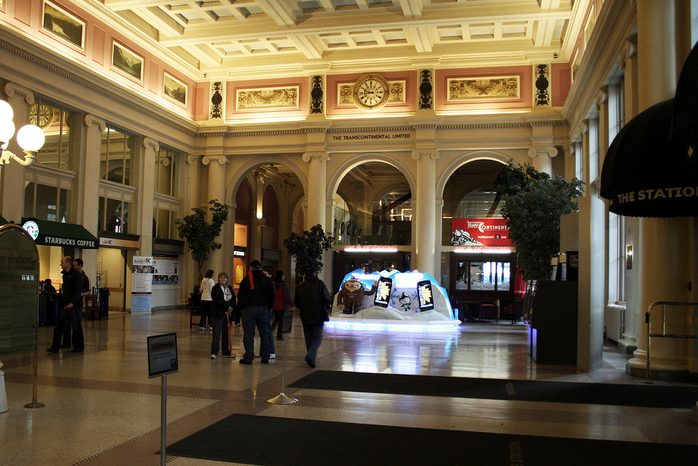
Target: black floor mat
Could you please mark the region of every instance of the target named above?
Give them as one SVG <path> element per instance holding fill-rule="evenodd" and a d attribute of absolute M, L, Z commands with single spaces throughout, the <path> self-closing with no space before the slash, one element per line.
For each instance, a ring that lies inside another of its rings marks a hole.
<path fill-rule="evenodd" d="M 600 465 L 629 464 L 640 465 L 698 464 L 698 446 L 593 440 L 485 433 L 305 420 L 235 414 L 167 447 L 167 455 L 245 464 L 290 466 L 325 465 L 341 466 L 428 465 L 509 466 Z"/>
<path fill-rule="evenodd" d="M 548 402 L 667 408 L 677 408 L 690 409 L 698 400 L 698 387 L 683 386 L 611 384 L 518 380 L 452 377 L 366 373 L 337 371 L 316 371 L 288 386 L 292 388 L 300 388 L 425 396 Z"/>

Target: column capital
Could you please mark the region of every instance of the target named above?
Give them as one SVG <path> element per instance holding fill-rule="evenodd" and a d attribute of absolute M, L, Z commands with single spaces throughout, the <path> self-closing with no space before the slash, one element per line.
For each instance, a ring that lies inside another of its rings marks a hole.
<path fill-rule="evenodd" d="M 532 147 L 528 149 L 528 156 L 533 159 L 540 155 L 541 156 L 547 156 L 554 159 L 558 154 L 558 149 L 555 147 Z"/>
<path fill-rule="evenodd" d="M 17 84 L 12 82 L 5 83 L 3 90 L 4 94 L 8 97 L 12 97 L 16 94 L 23 96 L 25 101 L 28 105 L 32 105 L 35 101 L 35 98 L 33 92 L 26 88 Z"/>
<path fill-rule="evenodd" d="M 421 158 L 426 158 L 428 157 L 434 160 L 440 159 L 440 154 L 438 149 L 414 149 L 411 154 L 412 159 L 417 160 Z"/>
<path fill-rule="evenodd" d="M 318 159 L 323 162 L 326 162 L 330 160 L 329 154 L 324 151 L 311 151 L 305 152 L 302 156 L 302 160 L 305 162 L 309 162 L 313 159 Z"/>
<path fill-rule="evenodd" d="M 150 145 L 155 152 L 159 151 L 159 142 L 149 137 L 145 137 L 142 142 L 144 149 L 148 149 Z"/>
<path fill-rule="evenodd" d="M 226 156 L 222 155 L 215 156 L 207 155 L 202 157 L 202 162 L 204 165 L 208 165 L 213 162 L 218 162 L 219 165 L 224 165 L 229 162 L 228 161 Z"/>
<path fill-rule="evenodd" d="M 92 114 L 86 114 L 84 118 L 84 122 L 87 127 L 91 127 L 91 126 L 95 125 L 99 127 L 100 131 L 105 131 L 107 127 L 105 120 L 99 118 Z"/>
<path fill-rule="evenodd" d="M 201 158 L 201 156 L 187 154 L 185 158 L 185 160 L 188 165 L 192 165 L 196 163 L 199 158 Z"/>

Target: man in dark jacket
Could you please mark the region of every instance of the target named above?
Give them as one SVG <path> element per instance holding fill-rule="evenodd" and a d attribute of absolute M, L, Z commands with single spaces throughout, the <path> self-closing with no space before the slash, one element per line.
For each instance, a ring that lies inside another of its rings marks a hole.
<path fill-rule="evenodd" d="M 329 320 L 328 310 L 331 306 L 331 299 L 327 288 L 323 281 L 318 279 L 317 275 L 313 274 L 305 279 L 296 289 L 294 302 L 299 310 L 304 332 L 307 351 L 305 358 L 308 365 L 314 368 L 316 365 L 316 359 L 317 353 L 322 341 L 323 328 L 324 322 Z"/>
<path fill-rule="evenodd" d="M 61 259 L 62 275 L 62 292 L 59 299 L 59 308 L 57 324 L 54 330 L 52 346 L 46 350 L 53 353 L 58 353 L 65 324 L 69 323 L 73 333 L 72 339 L 73 343 L 73 347 L 72 352 L 80 352 L 84 351 L 84 337 L 81 324 L 82 292 L 82 277 L 79 271 L 72 266 L 72 257 L 66 256 Z"/>
<path fill-rule="evenodd" d="M 255 326 L 259 331 L 261 342 L 261 348 L 260 352 L 262 363 L 268 364 L 270 355 L 271 329 L 269 323 L 269 312 L 273 307 L 275 299 L 275 291 L 271 279 L 264 274 L 261 269 L 261 264 L 257 259 L 251 262 L 249 271 L 246 277 L 241 281 L 238 293 L 238 305 L 242 309 L 243 331 L 243 341 L 245 352 L 240 364 L 252 364 L 254 357 L 254 346 Z"/>

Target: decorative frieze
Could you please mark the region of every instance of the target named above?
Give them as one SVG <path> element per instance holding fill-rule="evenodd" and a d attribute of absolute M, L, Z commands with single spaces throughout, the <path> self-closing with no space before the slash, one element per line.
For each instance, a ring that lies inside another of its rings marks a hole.
<path fill-rule="evenodd" d="M 242 110 L 264 108 L 264 109 L 275 108 L 297 108 L 299 105 L 298 100 L 299 90 L 299 86 L 292 86 L 288 87 L 267 88 L 259 89 L 238 89 L 236 92 L 236 106 L 237 110 Z"/>
<path fill-rule="evenodd" d="M 500 77 L 455 78 L 447 79 L 448 93 L 448 101 L 452 102 L 485 99 L 518 99 L 520 96 L 520 76 L 502 76 Z"/>

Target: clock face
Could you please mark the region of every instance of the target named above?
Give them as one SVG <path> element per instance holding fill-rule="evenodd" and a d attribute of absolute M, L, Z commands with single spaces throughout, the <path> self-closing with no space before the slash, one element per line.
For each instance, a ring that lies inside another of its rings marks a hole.
<path fill-rule="evenodd" d="M 369 111 L 380 109 L 388 102 L 390 95 L 388 83 L 385 79 L 377 75 L 366 75 L 359 79 L 355 84 L 353 90 L 353 95 L 354 101 L 359 108 Z"/>
<path fill-rule="evenodd" d="M 53 108 L 47 105 L 35 103 L 30 108 L 30 122 L 38 126 L 43 129 L 49 128 L 53 122 L 54 117 L 54 113 Z"/>
<path fill-rule="evenodd" d="M 36 240 L 39 234 L 39 228 L 37 223 L 33 221 L 29 221 L 25 222 L 22 226 L 25 231 L 31 236 L 33 240 Z"/>

